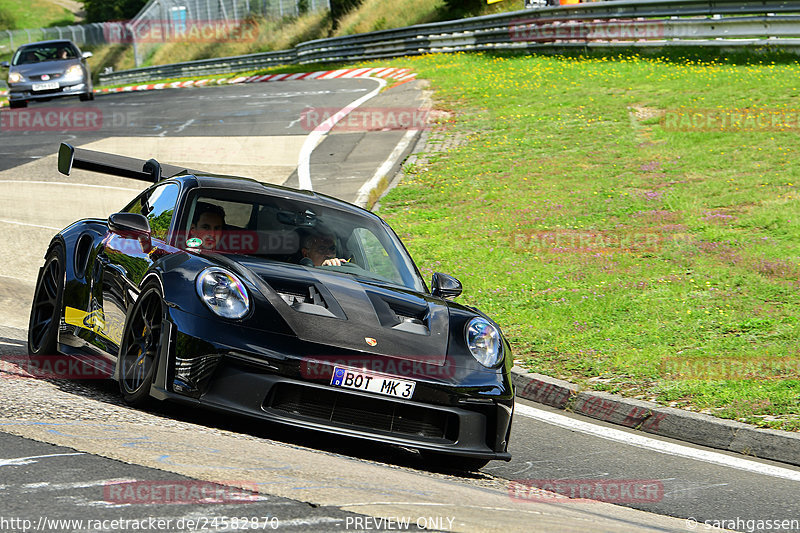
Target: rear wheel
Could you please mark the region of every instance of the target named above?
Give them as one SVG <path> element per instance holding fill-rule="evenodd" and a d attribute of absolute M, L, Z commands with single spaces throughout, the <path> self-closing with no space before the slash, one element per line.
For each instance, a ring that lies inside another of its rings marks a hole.
<path fill-rule="evenodd" d="M 163 300 L 159 287 L 155 284 L 150 284 L 144 288 L 125 325 L 118 361 L 120 389 L 125 402 L 136 407 L 148 403 L 150 389 L 155 376 L 161 344 L 161 337 L 164 314 Z"/>
<path fill-rule="evenodd" d="M 58 330 L 60 325 L 62 299 L 63 299 L 65 264 L 64 251 L 60 245 L 55 245 L 47 254 L 43 268 L 35 289 L 28 330 L 28 350 L 31 355 L 56 355 Z"/>
<path fill-rule="evenodd" d="M 21 100 L 18 100 L 14 101 L 9 101 L 9 107 L 12 108 L 22 108 L 27 107 L 27 101 Z"/>

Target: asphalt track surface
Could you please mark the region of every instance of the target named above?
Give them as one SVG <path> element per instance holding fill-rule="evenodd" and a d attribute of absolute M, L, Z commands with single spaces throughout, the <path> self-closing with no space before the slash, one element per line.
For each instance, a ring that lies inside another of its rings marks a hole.
<path fill-rule="evenodd" d="M 519 401 L 512 432 L 510 463 L 493 462 L 477 475 L 457 476 L 431 471 L 413 452 L 273 427 L 254 427 L 251 422 L 205 413 L 187 413 L 173 406 L 161 405 L 142 415 L 187 425 L 180 438 L 202 442 L 206 431 L 227 432 L 250 443 L 262 440 L 308 454 L 290 464 L 368 472 L 389 484 L 405 482 L 424 488 L 429 481 L 449 485 L 454 500 L 470 497 L 469 506 L 426 514 L 458 519 L 462 526 L 439 523 L 441 530 L 493 530 L 474 516 L 469 509 L 481 508 L 482 491 L 499 489 L 514 517 L 500 516 L 496 524 L 502 530 L 545 530 L 557 523 L 570 530 L 608 530 L 713 531 L 704 521 L 739 530 L 800 531 L 800 469 L 659 438 L 629 444 L 637 433 Z M 240 510 L 248 516 L 275 516 L 284 521 L 282 527 L 314 530 L 381 529 L 374 523 L 355 522 L 353 517 L 388 515 L 375 505 L 343 505 L 364 498 L 364 488 L 353 489 L 355 499 L 341 500 L 321 489 L 274 490 L 261 500 L 244 504 L 133 505 L 117 507 L 103 498 L 107 484 L 127 479 L 187 482 L 191 478 L 207 479 L 208 465 L 166 466 L 143 455 L 126 455 L 96 434 L 66 435 L 53 424 L 88 423 L 92 411 L 115 410 L 123 421 L 140 415 L 121 405 L 112 385 L 104 382 L 82 382 L 67 386 L 38 381 L 21 387 L 21 380 L 0 380 L 0 422 L 7 432 L 62 445 L 58 447 L 0 433 L 0 517 L 40 517 L 45 510 L 54 517 L 86 518 L 235 516 Z M 49 131 L 30 132 L 0 131 L 0 180 L 26 182 L 64 180 L 31 163 L 47 158 L 61 139 L 89 147 L 125 138 L 125 149 L 135 137 L 147 148 L 153 138 L 198 145 L 205 138 L 218 166 L 238 154 L 249 158 L 241 144 L 252 137 L 296 149 L 309 130 L 297 118 L 307 107 L 343 107 L 375 87 L 370 80 L 333 80 L 329 82 L 295 82 L 99 96 L 89 107 L 99 110 L 106 121 L 101 129 L 81 132 Z M 345 130 L 328 136 L 316 149 L 311 160 L 315 189 L 351 199 L 359 182 L 367 179 L 400 139 L 402 132 L 354 132 Z M 512 492 L 505 480 L 543 484 L 544 480 L 561 480 L 563 487 L 586 485 L 588 480 L 603 480 L 606 488 L 635 480 L 649 481 L 660 488 L 656 495 L 639 501 L 610 501 L 655 515 L 628 514 L 620 507 L 599 503 Z M 3 306 L 0 319 L 0 355 L 23 355 L 27 304 Z M 41 253 L 17 266 L 6 258 L 0 261 L 0 298 L 23 301 L 25 290 L 32 290 L 28 273 Z M 401 106 L 420 95 L 408 83 L 394 93 L 388 91 L 369 105 Z M 274 153 L 263 158 L 275 182 L 296 180 L 290 164 L 271 165 Z M 112 179 L 89 183 L 121 189 L 102 192 L 122 197 L 143 184 Z M 50 230 L 18 224 L 19 238 L 39 243 Z M 74 413 L 59 411 L 47 394 L 60 394 L 69 405 L 78 405 Z M 0 240 L 0 251 L 5 258 L 21 251 L 19 241 Z M 40 104 L 49 108 L 76 108 L 85 104 L 64 100 Z M 421 517 L 420 507 L 394 507 L 391 512 Z M 330 481 L 330 471 L 311 474 L 321 487 Z M 758 520 L 796 520 L 795 524 L 760 524 Z M 19 222 L 33 224 L 29 214 L 12 212 Z M 65 203 L 82 203 L 72 192 Z M 32 500 L 54 502 L 31 507 Z"/>

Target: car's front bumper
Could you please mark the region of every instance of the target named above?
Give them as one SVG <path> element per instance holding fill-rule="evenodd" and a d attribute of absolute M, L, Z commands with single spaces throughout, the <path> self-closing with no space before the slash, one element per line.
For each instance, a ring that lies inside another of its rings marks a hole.
<path fill-rule="evenodd" d="M 171 308 L 160 367 L 152 391 L 155 397 L 175 400 L 319 431 L 379 441 L 397 445 L 481 459 L 511 460 L 507 448 L 513 410 L 513 387 L 505 368 L 478 372 L 468 367 L 454 367 L 443 375 L 432 375 L 425 379 L 415 376 L 416 390 L 410 400 L 332 386 L 329 377 L 338 359 L 322 360 L 317 355 L 330 348 L 311 345 L 297 340 L 241 328 L 222 335 L 218 323 Z M 394 375 L 401 379 L 410 379 L 406 374 Z"/>
<path fill-rule="evenodd" d="M 66 96 L 77 96 L 91 91 L 91 88 L 82 80 L 77 82 L 59 82 L 60 86 L 56 89 L 41 91 L 32 91 L 32 83 L 21 82 L 21 83 L 10 84 L 9 89 L 9 101 L 26 101 L 55 98 Z"/>

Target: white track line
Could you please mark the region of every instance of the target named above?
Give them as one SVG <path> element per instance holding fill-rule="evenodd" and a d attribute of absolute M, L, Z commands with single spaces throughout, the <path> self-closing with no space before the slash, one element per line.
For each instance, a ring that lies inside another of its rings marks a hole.
<path fill-rule="evenodd" d="M 9 459 L 0 459 L 0 466 L 19 466 L 29 464 L 35 462 L 35 460 L 40 459 L 54 457 L 68 456 L 87 455 L 81 451 L 76 453 L 66 453 L 32 456 Z"/>
<path fill-rule="evenodd" d="M 356 100 L 340 110 L 316 127 L 306 138 L 300 152 L 297 171 L 298 171 L 299 189 L 313 190 L 310 173 L 310 156 L 322 138 L 342 119 L 359 106 L 379 93 L 388 84 L 385 80 L 378 78 L 360 78 L 363 79 L 370 79 L 378 83 L 378 87 L 372 91 Z"/>
<path fill-rule="evenodd" d="M 387 175 L 418 132 L 418 130 L 408 130 L 389 156 L 381 165 L 370 179 L 362 185 L 358 192 L 354 203 L 361 207 L 365 207 L 369 199 L 369 193 L 379 185 L 381 179 Z"/>
<path fill-rule="evenodd" d="M 65 228 L 62 228 L 36 224 L 27 223 L 15 221 L 0 219 L 0 223 L 7 224 L 18 225 L 30 227 L 34 227 L 58 231 L 59 231 Z M 3 276 L 6 277 L 8 276 Z"/>
<path fill-rule="evenodd" d="M 641 448 L 651 450 L 668 455 L 682 457 L 754 473 L 764 475 L 796 481 L 800 481 L 800 471 L 778 467 L 724 454 L 663 441 L 644 436 L 575 419 L 559 414 L 516 403 L 515 408 L 515 414 L 524 416 L 570 430 L 579 432 Z"/>
<path fill-rule="evenodd" d="M 70 186 L 85 187 L 106 189 L 126 191 L 136 192 L 138 193 L 142 191 L 140 189 L 136 189 L 112 186 L 88 184 L 69 182 L 41 181 L 13 180 L 0 180 L 0 183 L 27 184 L 38 184 L 51 185 Z"/>

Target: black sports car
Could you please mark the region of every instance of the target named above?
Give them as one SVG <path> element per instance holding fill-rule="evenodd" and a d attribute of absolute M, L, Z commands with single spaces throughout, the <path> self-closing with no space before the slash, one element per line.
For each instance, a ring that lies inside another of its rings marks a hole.
<path fill-rule="evenodd" d="M 446 274 L 434 273 L 430 291 L 402 243 L 385 222 L 371 212 L 322 194 L 260 183 L 250 179 L 221 176 L 60 145 L 59 170 L 65 174 L 77 167 L 149 181 L 154 184 L 109 219 L 85 219 L 74 223 L 53 237 L 38 277 L 29 326 L 29 350 L 32 355 L 61 354 L 109 365 L 126 401 L 137 406 L 152 397 L 188 403 L 290 425 L 415 448 L 436 460 L 472 470 L 493 459 L 510 460 L 507 449 L 514 404 L 511 351 L 498 326 L 479 311 L 450 301 L 461 293 L 461 283 Z"/>

